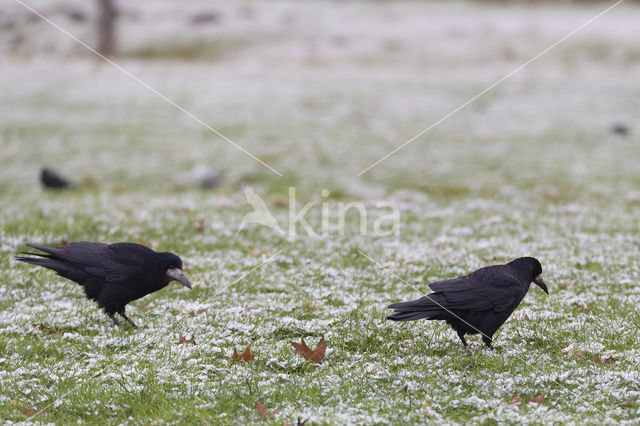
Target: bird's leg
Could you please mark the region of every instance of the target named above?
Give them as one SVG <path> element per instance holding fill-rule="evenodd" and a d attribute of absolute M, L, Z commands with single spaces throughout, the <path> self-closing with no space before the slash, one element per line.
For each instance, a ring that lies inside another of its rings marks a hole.
<path fill-rule="evenodd" d="M 135 328 L 138 328 L 136 324 L 128 317 L 126 316 L 125 312 L 125 308 L 122 309 L 122 310 L 118 312 L 125 320 Z"/>
<path fill-rule="evenodd" d="M 464 333 L 461 331 L 457 331 L 457 333 L 463 344 L 466 350 L 467 347 L 468 349 L 468 345 L 465 338 L 464 337 Z"/>
<path fill-rule="evenodd" d="M 488 348 L 492 350 L 494 349 L 492 345 L 492 339 L 488 337 L 484 336 L 483 335 L 482 339 L 485 344 Z"/>
<path fill-rule="evenodd" d="M 114 323 L 115 326 L 119 326 L 121 322 L 116 318 L 114 313 L 110 313 L 108 314 L 111 319 Z"/>

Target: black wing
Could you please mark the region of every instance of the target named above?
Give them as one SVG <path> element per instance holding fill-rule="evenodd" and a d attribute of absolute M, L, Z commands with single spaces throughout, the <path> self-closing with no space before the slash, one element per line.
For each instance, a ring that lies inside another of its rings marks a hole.
<path fill-rule="evenodd" d="M 60 275 L 82 284 L 92 278 L 99 278 L 109 283 L 121 283 L 131 277 L 144 273 L 149 252 L 154 253 L 151 249 L 137 244 L 123 243 L 108 245 L 103 243 L 87 242 L 73 242 L 64 247 L 56 248 L 30 244 L 28 246 L 39 250 L 47 254 L 30 253 L 41 257 L 18 257 L 17 259 L 24 262 L 39 265 L 56 271 Z"/>
<path fill-rule="evenodd" d="M 447 303 L 443 303 L 447 309 L 463 309 L 469 311 L 480 311 L 491 310 L 495 312 L 502 312 L 513 307 L 522 298 L 522 289 L 518 280 L 511 272 L 509 268 L 503 265 L 499 265 L 480 269 L 465 277 L 442 281 L 430 284 L 430 288 L 437 294 L 441 295 Z"/>

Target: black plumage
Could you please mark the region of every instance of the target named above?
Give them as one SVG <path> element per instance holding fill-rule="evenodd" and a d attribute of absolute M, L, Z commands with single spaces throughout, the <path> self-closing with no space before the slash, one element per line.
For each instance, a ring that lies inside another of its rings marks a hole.
<path fill-rule="evenodd" d="M 531 257 L 522 257 L 503 265 L 497 265 L 481 268 L 463 277 L 432 283 L 430 287 L 434 292 L 417 300 L 389 305 L 396 312 L 386 318 L 395 321 L 407 321 L 425 318 L 429 320 L 445 320 L 457 333 L 466 348 L 467 343 L 464 337 L 467 334 L 480 334 L 487 347 L 491 348 L 493 335 L 509 317 L 525 296 L 532 281 L 548 294 L 548 290 L 541 276 L 542 269 L 538 260 Z"/>
<path fill-rule="evenodd" d="M 71 182 L 66 179 L 60 175 L 50 168 L 44 167 L 40 173 L 40 180 L 43 188 L 48 189 L 61 189 L 68 188 L 72 186 Z"/>
<path fill-rule="evenodd" d="M 135 327 L 135 324 L 125 315 L 125 306 L 132 301 L 159 290 L 175 280 L 191 289 L 191 284 L 183 272 L 181 259 L 174 254 L 166 252 L 156 252 L 145 246 L 134 243 L 125 243 L 108 244 L 96 242 L 73 242 L 64 247 L 49 247 L 32 244 L 27 245 L 44 253 L 24 253 L 35 257 L 17 256 L 16 260 L 40 266 L 56 271 L 58 275 L 76 282 L 83 286 L 87 298 L 95 301 L 116 324 L 120 323 L 115 316 L 116 312 Z"/>

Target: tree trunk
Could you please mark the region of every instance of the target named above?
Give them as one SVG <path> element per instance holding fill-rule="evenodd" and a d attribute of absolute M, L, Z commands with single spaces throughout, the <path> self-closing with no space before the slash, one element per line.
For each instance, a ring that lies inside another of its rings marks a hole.
<path fill-rule="evenodd" d="M 115 54 L 116 50 L 115 29 L 118 12 L 115 4 L 115 0 L 98 0 L 98 14 L 97 18 L 98 44 L 97 51 L 104 56 L 111 56 Z"/>

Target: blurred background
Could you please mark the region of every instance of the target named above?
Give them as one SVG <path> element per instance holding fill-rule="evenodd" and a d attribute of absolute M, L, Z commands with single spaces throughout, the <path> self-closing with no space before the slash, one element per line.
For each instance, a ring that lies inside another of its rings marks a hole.
<path fill-rule="evenodd" d="M 277 421 L 312 418 L 309 423 L 587 423 L 637 422 L 640 243 L 640 3 L 631 1 L 613 2 L 390 1 L 0 0 L 0 259 L 0 353 L 1 371 L 0 417 L 19 422 L 55 401 L 38 419 L 66 424 L 80 419 L 185 423 L 225 415 L 231 425 L 255 422 L 257 399 L 279 412 Z M 12 260 L 22 243 L 60 244 L 76 240 L 137 242 L 180 255 L 194 287 L 189 293 L 174 285 L 129 306 L 133 320 L 145 325 L 136 330 L 115 329 L 73 283 Z M 430 283 L 528 254 L 540 259 L 551 295 L 533 290 L 499 333 L 497 351 L 461 355 L 459 342 L 447 327 L 421 323 L 398 328 L 384 321 L 388 302 L 413 298 Z M 323 202 L 330 203 L 330 236 L 285 238 L 265 226 L 251 225 L 238 232 L 242 218 L 252 210 L 243 196 L 245 186 L 253 187 L 285 230 L 291 206 L 297 214 L 308 200 L 317 202 L 305 217 L 315 231 L 323 229 Z M 324 334 L 333 360 L 321 369 L 300 369 L 289 341 L 317 342 Z M 379 202 L 393 202 L 400 211 L 399 235 L 379 237 L 372 230 L 373 217 L 390 213 Z M 347 233 L 338 236 L 338 202 L 362 202 L 368 212 L 368 235 L 360 235 L 357 210 L 346 216 Z M 38 179 L 44 165 L 74 183 L 69 190 L 43 190 Z M 255 363 L 230 366 L 231 353 L 250 344 L 258 354 Z M 547 395 L 546 406 L 520 407 L 521 398 Z M 369 166 L 434 124 L 440 123 L 377 165 Z M 471 102 L 466 103 L 547 49 L 546 53 Z M 178 336 L 194 336 L 199 344 L 177 345 Z M 289 206 L 289 186 L 296 187 L 297 205 Z M 109 64 L 73 38 L 109 57 Z"/>
<path fill-rule="evenodd" d="M 553 197 L 593 191 L 631 190 L 639 184 L 636 164 L 640 50 L 638 27 L 640 8 L 637 3 L 625 1 L 361 177 L 356 174 L 608 7 L 614 2 L 493 2 L 359 1 L 348 2 L 242 1 L 25 1 L 26 5 L 122 66 L 124 69 L 281 173 L 282 178 L 65 34 L 15 0 L 1 0 L 0 5 L 0 74 L 4 80 L 0 105 L 0 189 L 7 194 L 32 188 L 39 168 L 46 163 L 87 184 L 130 190 L 181 190 L 204 175 L 220 174 L 221 191 L 234 191 L 244 184 L 265 185 L 269 191 L 282 192 L 290 185 L 332 189 L 334 195 L 370 196 L 405 187 L 433 194 L 488 194 L 526 187 Z"/>

